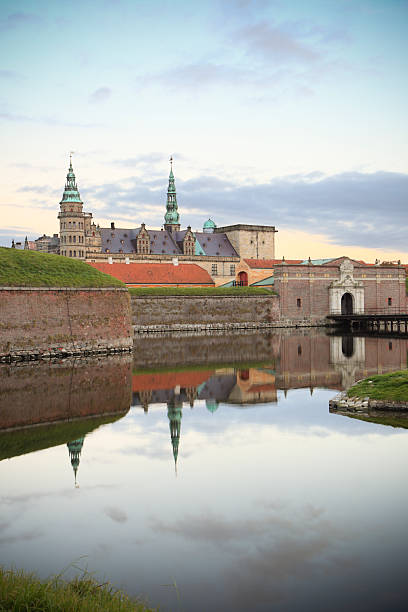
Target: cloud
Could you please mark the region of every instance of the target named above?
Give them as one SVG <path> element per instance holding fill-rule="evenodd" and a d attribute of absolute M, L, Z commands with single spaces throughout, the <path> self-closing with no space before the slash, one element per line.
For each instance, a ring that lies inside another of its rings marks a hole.
<path fill-rule="evenodd" d="M 42 537 L 43 533 L 37 530 L 30 532 L 29 531 L 13 536 L 6 536 L 0 537 L 0 544 L 2 545 L 13 544 L 17 542 L 30 541 L 37 538 Z"/>
<path fill-rule="evenodd" d="M 17 190 L 17 191 L 25 193 L 30 192 L 41 194 L 51 195 L 55 195 L 59 194 L 61 190 L 53 189 L 48 185 L 41 185 L 43 186 L 35 185 L 26 185 L 21 187 Z"/>
<path fill-rule="evenodd" d="M 123 523 L 127 522 L 128 518 L 127 514 L 119 508 L 111 507 L 106 507 L 104 511 L 106 515 L 114 521 L 118 523 Z"/>
<path fill-rule="evenodd" d="M 90 95 L 89 101 L 92 103 L 100 103 L 104 102 L 110 98 L 112 94 L 112 90 L 110 88 L 106 87 L 102 87 L 97 89 Z"/>
<path fill-rule="evenodd" d="M 35 117 L 28 115 L 24 115 L 6 111 L 0 112 L 0 119 L 7 121 L 18 123 L 34 123 L 42 125 L 47 125 L 52 127 L 59 126 L 73 128 L 71 127 L 88 128 L 100 128 L 102 124 L 94 123 L 84 123 L 67 121 L 53 117 Z"/>
<path fill-rule="evenodd" d="M 9 70 L 3 69 L 1 70 L 0 71 L 0 78 L 10 80 L 19 80 L 23 78 L 20 74 L 13 70 Z"/>
<path fill-rule="evenodd" d="M 0 21 L 0 30 L 4 31 L 13 29 L 20 26 L 34 25 L 38 25 L 42 21 L 40 17 L 34 14 L 30 13 L 16 12 L 9 15 Z"/>
<path fill-rule="evenodd" d="M 218 85 L 227 86 L 242 86 L 242 83 L 253 83 L 257 81 L 261 82 L 261 76 L 254 71 L 231 65 L 223 64 L 218 64 L 211 62 L 198 62 L 194 63 L 181 65 L 169 70 L 146 77 L 142 78 L 140 82 L 142 86 L 154 84 L 164 85 L 169 88 L 177 90 L 181 87 L 193 91 L 197 88 L 207 88 Z"/>
<path fill-rule="evenodd" d="M 201 226 L 204 217 L 212 216 L 219 225 L 241 222 L 275 225 L 277 229 L 296 229 L 326 236 L 329 242 L 347 247 L 356 246 L 406 250 L 405 227 L 408 221 L 408 212 L 406 206 L 408 191 L 408 174 L 384 172 L 371 173 L 349 172 L 326 177 L 317 172 L 304 175 L 293 175 L 277 178 L 261 184 L 244 185 L 213 176 L 203 176 L 185 181 L 177 180 L 178 203 L 183 225 Z M 166 179 L 143 180 L 131 177 L 123 181 L 91 187 L 86 190 L 87 197 L 94 198 L 103 203 L 102 209 L 111 217 L 119 214 L 130 215 L 136 225 L 148 218 L 152 224 L 161 224 L 165 205 Z M 136 203 L 138 207 L 137 218 L 133 217 Z"/>
<path fill-rule="evenodd" d="M 269 62 L 272 61 L 276 63 L 297 61 L 309 63 L 320 59 L 320 53 L 309 43 L 302 42 L 298 37 L 292 35 L 280 27 L 274 26 L 266 22 L 262 22 L 252 25 L 246 26 L 235 33 L 234 37 L 237 42 L 246 46 L 248 55 L 255 55 Z"/>

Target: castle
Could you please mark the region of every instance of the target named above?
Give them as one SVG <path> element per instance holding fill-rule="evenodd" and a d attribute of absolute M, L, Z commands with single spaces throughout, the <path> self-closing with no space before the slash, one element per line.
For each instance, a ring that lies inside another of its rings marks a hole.
<path fill-rule="evenodd" d="M 60 255 L 95 263 L 101 262 L 118 263 L 195 263 L 208 272 L 218 286 L 232 281 L 248 285 L 248 277 L 239 269 L 245 260 L 273 261 L 275 256 L 275 236 L 276 231 L 274 226 L 236 224 L 230 226 L 218 227 L 210 218 L 204 223 L 202 231 L 193 231 L 190 226 L 182 230 L 180 223 L 172 157 L 168 184 L 166 210 L 163 227 L 159 230 L 147 229 L 144 223 L 135 228 L 118 228 L 113 221 L 107 229 L 95 224 L 92 214 L 84 211 L 70 157 L 69 169 L 58 216 L 60 223 Z"/>

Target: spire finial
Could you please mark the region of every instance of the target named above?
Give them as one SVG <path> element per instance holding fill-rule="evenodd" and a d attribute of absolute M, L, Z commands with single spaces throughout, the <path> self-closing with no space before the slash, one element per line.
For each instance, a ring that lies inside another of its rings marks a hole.
<path fill-rule="evenodd" d="M 171 165 L 171 168 L 172 170 L 173 158 L 171 155 L 169 160 Z"/>
<path fill-rule="evenodd" d="M 70 151 L 70 167 L 72 167 L 72 156 L 75 152 L 74 151 Z"/>

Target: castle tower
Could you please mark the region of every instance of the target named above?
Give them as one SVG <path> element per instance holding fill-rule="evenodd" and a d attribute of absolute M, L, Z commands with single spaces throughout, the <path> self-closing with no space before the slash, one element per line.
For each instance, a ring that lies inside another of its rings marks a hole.
<path fill-rule="evenodd" d="M 169 182 L 167 194 L 167 199 L 164 229 L 171 232 L 180 231 L 179 215 L 178 210 L 176 191 L 175 185 L 175 181 L 172 168 L 173 160 L 171 156 L 170 160 L 171 168 L 169 178 Z"/>
<path fill-rule="evenodd" d="M 78 486 L 76 478 L 80 460 L 80 456 L 84 440 L 84 437 L 82 437 L 67 443 L 67 445 L 75 478 L 75 486 Z"/>
<path fill-rule="evenodd" d="M 58 215 L 60 222 L 60 254 L 68 257 L 72 257 L 81 259 L 85 259 L 85 235 L 83 205 L 77 186 L 74 172 L 72 166 L 72 158 L 70 154 L 70 164 L 62 199 L 60 203 L 60 211 Z"/>

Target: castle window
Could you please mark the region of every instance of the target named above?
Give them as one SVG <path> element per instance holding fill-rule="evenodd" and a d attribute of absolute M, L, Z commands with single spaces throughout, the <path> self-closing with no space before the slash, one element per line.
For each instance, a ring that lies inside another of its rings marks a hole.
<path fill-rule="evenodd" d="M 76 235 L 74 235 L 73 238 L 73 242 L 76 243 Z"/>
<path fill-rule="evenodd" d="M 235 264 L 231 264 L 230 267 L 230 274 L 231 276 L 235 276 Z"/>
<path fill-rule="evenodd" d="M 72 252 L 71 249 L 69 252 L 69 256 L 72 257 Z"/>
<path fill-rule="evenodd" d="M 391 351 L 392 349 L 392 342 L 390 341 L 388 345 L 389 350 Z"/>
<path fill-rule="evenodd" d="M 218 273 L 218 269 L 217 264 L 212 264 L 212 275 L 217 275 Z"/>
<path fill-rule="evenodd" d="M 298 355 L 300 356 L 302 353 L 302 349 L 301 345 L 298 345 L 297 350 Z"/>
<path fill-rule="evenodd" d="M 392 298 L 390 297 L 388 297 L 388 306 L 391 306 L 392 304 Z"/>
<path fill-rule="evenodd" d="M 301 306 L 301 298 L 297 298 L 297 307 L 300 308 Z"/>
<path fill-rule="evenodd" d="M 71 222 L 68 223 L 69 227 L 71 227 Z"/>
<path fill-rule="evenodd" d="M 73 257 L 76 257 L 76 252 L 74 249 L 73 253 Z"/>
<path fill-rule="evenodd" d="M 125 233 L 123 234 L 124 238 L 127 238 L 129 236 L 127 235 L 129 234 Z"/>
<path fill-rule="evenodd" d="M 69 243 L 73 242 L 72 241 L 72 238 L 70 234 L 69 236 Z"/>
<path fill-rule="evenodd" d="M 110 253 L 110 251 L 107 247 L 105 250 L 106 253 Z"/>

